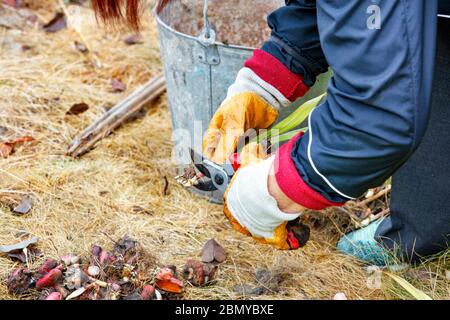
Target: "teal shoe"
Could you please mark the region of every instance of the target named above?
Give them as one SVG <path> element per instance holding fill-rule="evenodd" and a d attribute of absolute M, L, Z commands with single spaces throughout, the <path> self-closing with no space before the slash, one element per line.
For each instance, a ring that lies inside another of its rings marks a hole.
<path fill-rule="evenodd" d="M 391 260 L 389 252 L 379 243 L 375 239 L 376 232 L 383 219 L 380 219 L 368 225 L 368 226 L 352 232 L 342 237 L 338 243 L 337 249 L 344 253 L 355 257 L 366 262 L 380 266 L 388 265 L 390 260 Z"/>

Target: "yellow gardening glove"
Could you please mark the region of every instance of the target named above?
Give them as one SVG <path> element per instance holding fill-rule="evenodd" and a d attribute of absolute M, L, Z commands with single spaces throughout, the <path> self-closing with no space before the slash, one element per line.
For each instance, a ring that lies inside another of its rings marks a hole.
<path fill-rule="evenodd" d="M 252 143 L 244 147 L 240 155 L 241 163 L 241 167 L 232 179 L 224 197 L 224 212 L 234 228 L 245 235 L 251 236 L 257 241 L 261 243 L 269 244 L 279 249 L 285 250 L 296 249 L 305 243 L 309 237 L 309 230 L 305 231 L 308 234 L 303 235 L 299 225 L 288 225 L 289 221 L 292 221 L 298 218 L 299 214 L 287 214 L 279 211 L 277 202 L 269 193 L 267 189 L 267 180 L 274 157 L 267 159 L 267 155 L 261 145 Z M 297 241 L 290 230 L 295 230 L 301 239 Z"/>
<path fill-rule="evenodd" d="M 278 111 L 257 94 L 252 92 L 245 92 L 237 94 L 226 100 L 216 112 L 211 121 L 207 131 L 203 140 L 203 156 L 219 164 L 223 164 L 236 149 L 239 137 L 243 136 L 246 131 L 250 129 L 266 129 L 274 123 L 278 116 Z"/>

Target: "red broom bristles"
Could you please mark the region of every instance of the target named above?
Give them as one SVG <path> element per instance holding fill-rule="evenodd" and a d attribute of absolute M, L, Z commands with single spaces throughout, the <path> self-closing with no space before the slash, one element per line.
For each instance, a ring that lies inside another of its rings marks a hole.
<path fill-rule="evenodd" d="M 116 25 L 124 22 L 130 27 L 135 30 L 139 30 L 140 26 L 140 19 L 142 0 L 92 0 L 92 5 L 94 10 L 99 18 L 104 22 L 111 25 Z"/>

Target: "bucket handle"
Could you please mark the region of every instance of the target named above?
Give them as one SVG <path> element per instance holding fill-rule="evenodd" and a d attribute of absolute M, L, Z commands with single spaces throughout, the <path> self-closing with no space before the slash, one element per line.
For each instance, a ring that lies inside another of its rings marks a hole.
<path fill-rule="evenodd" d="M 211 28 L 211 26 L 209 22 L 208 12 L 209 6 L 209 0 L 204 0 L 203 15 L 204 23 L 204 27 L 198 39 L 204 46 L 209 46 L 214 44 L 216 39 L 216 35 L 215 31 Z"/>

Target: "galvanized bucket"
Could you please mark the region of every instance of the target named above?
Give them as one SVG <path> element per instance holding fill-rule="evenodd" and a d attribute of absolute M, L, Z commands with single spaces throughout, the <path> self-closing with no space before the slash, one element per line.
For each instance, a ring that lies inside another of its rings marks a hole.
<path fill-rule="evenodd" d="M 158 25 L 165 77 L 167 82 L 168 97 L 173 124 L 174 156 L 181 172 L 190 162 L 188 147 L 201 152 L 202 137 L 215 111 L 226 96 L 228 87 L 234 82 L 237 73 L 242 67 L 245 60 L 250 57 L 255 47 L 259 47 L 270 33 L 266 20 L 268 14 L 284 4 L 285 0 L 187 0 L 159 0 L 154 12 Z M 319 77 L 316 85 L 302 101 L 317 96 L 327 89 L 330 74 Z M 221 197 L 213 192 L 200 193 L 213 202 L 222 203 Z M 291 113 L 294 107 L 300 105 L 301 100 L 283 111 L 280 120 L 285 115 Z"/>

